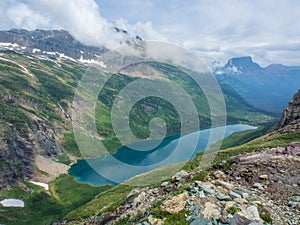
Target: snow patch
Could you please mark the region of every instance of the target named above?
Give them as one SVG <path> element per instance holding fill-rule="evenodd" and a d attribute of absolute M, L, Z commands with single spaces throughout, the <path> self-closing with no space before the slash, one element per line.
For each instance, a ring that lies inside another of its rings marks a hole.
<path fill-rule="evenodd" d="M 43 188 L 47 191 L 49 190 L 49 185 L 46 183 L 32 181 L 28 181 L 33 184 L 34 184 Z"/>
<path fill-rule="evenodd" d="M 0 204 L 2 204 L 2 206 L 7 207 L 21 207 L 23 208 L 25 206 L 24 201 L 17 199 L 5 199 L 1 201 Z"/>
<path fill-rule="evenodd" d="M 27 68 L 26 68 L 22 65 L 19 64 L 12 60 L 7 59 L 2 57 L 0 57 L 0 59 L 6 61 L 11 62 L 17 65 L 21 68 L 22 68 L 24 72 L 32 77 L 34 77 L 34 75 L 29 72 Z"/>
<path fill-rule="evenodd" d="M 82 55 L 81 58 L 79 60 L 80 62 L 90 64 L 95 64 L 101 66 L 99 67 L 106 68 L 107 67 L 104 63 L 103 61 L 99 61 L 92 59 L 91 60 L 83 59 Z"/>
<path fill-rule="evenodd" d="M 19 45 L 15 43 L 0 43 L 0 46 L 5 47 L 10 47 L 14 48 L 19 47 Z"/>
<path fill-rule="evenodd" d="M 57 52 L 51 52 L 43 51 L 43 54 L 52 55 L 54 55 L 55 57 L 56 53 Z"/>
<path fill-rule="evenodd" d="M 74 58 L 67 56 L 63 53 L 58 53 L 57 51 L 57 53 L 61 59 L 62 58 L 67 59 L 72 61 L 76 61 Z"/>
<path fill-rule="evenodd" d="M 33 55 L 35 53 L 41 52 L 41 50 L 36 48 L 35 47 L 32 51 Z"/>

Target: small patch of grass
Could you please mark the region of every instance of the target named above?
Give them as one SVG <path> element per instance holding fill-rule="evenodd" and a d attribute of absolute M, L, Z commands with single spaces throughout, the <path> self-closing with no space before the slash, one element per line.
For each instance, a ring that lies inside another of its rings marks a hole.
<path fill-rule="evenodd" d="M 228 207 L 227 212 L 230 213 L 231 215 L 235 215 L 235 214 L 241 211 L 241 209 L 236 206 L 233 206 L 229 208 Z"/>
<path fill-rule="evenodd" d="M 170 214 L 165 217 L 166 219 L 164 223 L 166 225 L 187 225 L 189 224 L 186 219 L 186 218 L 189 214 L 189 212 L 185 210 L 183 210 L 177 213 Z"/>
<path fill-rule="evenodd" d="M 272 219 L 270 215 L 264 212 L 260 214 L 261 219 L 263 219 L 266 223 L 270 224 L 274 224 L 273 223 Z"/>
<path fill-rule="evenodd" d="M 71 164 L 71 160 L 70 159 L 66 154 L 63 154 L 57 157 L 57 162 L 67 165 L 70 165 Z"/>
<path fill-rule="evenodd" d="M 164 211 L 160 208 L 162 203 L 162 200 L 158 200 L 153 203 L 151 208 L 149 214 L 156 218 L 162 219 L 170 214 L 171 213 L 169 213 L 165 211 Z"/>
<path fill-rule="evenodd" d="M 81 157 L 81 154 L 77 145 L 76 142 L 74 135 L 71 131 L 70 133 L 65 133 L 62 140 L 62 145 L 67 152 L 77 157 Z"/>
<path fill-rule="evenodd" d="M 201 171 L 201 172 L 194 176 L 191 181 L 197 181 L 195 180 L 202 181 L 208 176 L 208 172 L 206 171 Z"/>

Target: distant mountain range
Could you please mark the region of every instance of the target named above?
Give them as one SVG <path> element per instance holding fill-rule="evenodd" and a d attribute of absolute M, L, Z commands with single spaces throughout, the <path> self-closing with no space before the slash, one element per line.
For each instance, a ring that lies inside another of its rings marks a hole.
<path fill-rule="evenodd" d="M 223 67 L 214 68 L 214 73 L 217 77 L 219 81 L 224 82 L 233 88 L 247 101 L 254 106 L 267 111 L 277 113 L 281 113 L 289 100 L 300 87 L 300 66 L 286 66 L 279 64 L 272 64 L 264 68 L 254 62 L 251 57 L 247 56 L 248 57 L 233 58 L 228 60 L 227 64 Z"/>
<path fill-rule="evenodd" d="M 43 55 L 61 58 L 80 60 L 88 60 L 95 59 L 102 54 L 108 50 L 105 46 L 88 46 L 81 43 L 73 38 L 67 31 L 63 30 L 42 30 L 38 29 L 31 31 L 26 30 L 22 29 L 12 29 L 7 31 L 0 31 L 0 47 L 5 48 L 24 51 L 31 54 L 39 55 Z M 117 33 L 123 36 L 124 43 L 130 43 L 143 40 L 140 36 L 136 35 L 132 35 L 125 30 L 115 27 L 111 28 L 117 35 Z"/>
<path fill-rule="evenodd" d="M 280 114 L 284 108 L 286 104 L 292 96 L 300 87 L 300 66 L 286 66 L 279 64 L 272 64 L 264 68 L 254 62 L 251 57 L 247 56 L 246 57 L 234 58 L 228 60 L 227 64 L 222 67 L 217 67 L 213 69 L 214 73 L 220 82 L 227 84 L 240 94 L 247 102 L 256 107 L 266 111 Z M 0 31 L 0 48 L 20 51 L 39 56 L 68 59 L 85 63 L 90 62 L 95 62 L 98 56 L 109 50 L 104 46 L 101 47 L 87 46 L 74 39 L 67 31 L 61 30 L 49 30 L 51 31 L 39 30 L 29 31 L 21 29 L 14 29 L 7 31 Z M 114 31 L 124 36 L 125 43 L 131 43 L 143 40 L 140 36 L 130 34 L 125 30 L 114 27 Z"/>

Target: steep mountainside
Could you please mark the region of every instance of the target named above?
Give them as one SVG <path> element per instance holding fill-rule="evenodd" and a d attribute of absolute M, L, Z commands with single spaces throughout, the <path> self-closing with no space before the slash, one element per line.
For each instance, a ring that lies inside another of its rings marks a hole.
<path fill-rule="evenodd" d="M 65 57 L 70 57 L 74 59 L 92 59 L 96 58 L 96 55 L 100 55 L 104 53 L 107 49 L 103 47 L 102 48 L 83 45 L 72 37 L 67 31 L 61 30 L 37 30 L 31 31 L 20 29 L 14 29 L 7 31 L 0 31 L 0 45 L 13 49 L 21 50 L 31 54 L 41 55 L 45 55 Z"/>
<path fill-rule="evenodd" d="M 300 131 L 300 90 L 298 90 L 298 91 L 289 102 L 288 108 L 284 109 L 280 120 L 276 125 L 274 128 L 274 130 L 278 130 L 279 129 L 283 132 L 289 132 Z"/>
<path fill-rule="evenodd" d="M 0 144 L 1 148 L 0 157 L 1 161 L 0 184 L 1 188 L 12 185 L 17 179 L 28 180 L 35 176 L 38 172 L 35 167 L 34 160 L 35 155 L 41 155 L 66 164 L 70 163 L 70 156 L 81 157 L 71 131 L 71 106 L 74 91 L 80 78 L 88 66 L 75 60 L 63 59 L 58 56 L 44 57 L 36 56 L 22 51 L 10 50 L 6 48 L 0 51 L 0 105 L 1 109 L 0 120 L 1 139 Z M 151 118 L 158 116 L 166 120 L 167 126 L 167 136 L 180 132 L 180 120 L 174 108 L 167 102 L 153 98 L 146 98 L 134 106 L 131 116 L 133 130 L 138 137 L 145 138 L 149 136 L 148 124 Z M 116 74 L 109 81 L 99 95 L 99 100 L 96 112 L 96 124 L 98 132 L 104 143 L 111 151 L 116 151 L 120 144 L 113 131 L 110 119 L 110 111 L 113 100 L 120 90 L 137 77 L 136 73 L 133 77 L 129 74 Z M 235 91 L 225 84 L 221 84 L 227 104 L 228 123 L 239 123 L 258 124 L 273 120 L 272 117 L 256 110 L 245 102 Z M 172 65 L 153 62 L 150 66 L 157 70 L 161 71 L 161 75 L 166 77 L 182 86 L 192 97 L 199 112 L 199 118 L 202 128 L 208 127 L 210 123 L 208 105 L 201 91 L 197 90 L 195 85 L 186 74 L 181 73 L 179 69 Z M 145 75 L 142 79 L 148 79 Z"/>
<path fill-rule="evenodd" d="M 272 64 L 264 68 L 252 61 L 252 57 L 242 57 L 240 58 L 235 58 L 228 60 L 228 63 L 223 67 L 215 68 L 215 73 L 218 79 L 224 82 L 241 94 L 242 97 L 251 104 L 264 110 L 277 113 L 281 113 L 286 104 L 295 92 L 299 89 L 300 77 L 300 66 L 285 66 L 278 64 Z"/>
<path fill-rule="evenodd" d="M 94 46 L 88 46 L 81 43 L 72 37 L 67 31 L 63 30 L 42 30 L 38 29 L 31 31 L 26 30 L 22 29 L 13 29 L 6 31 L 0 31 L 0 46 L 5 47 L 12 50 L 13 49 L 26 52 L 30 54 L 39 55 L 43 55 L 70 59 L 83 60 L 88 60 L 95 59 L 109 49 L 103 46 L 98 47 Z M 120 29 L 116 27 L 112 27 L 112 31 L 117 35 L 121 36 L 121 40 L 126 43 L 131 43 L 144 40 L 140 36 L 136 35 L 129 34 L 126 30 Z"/>

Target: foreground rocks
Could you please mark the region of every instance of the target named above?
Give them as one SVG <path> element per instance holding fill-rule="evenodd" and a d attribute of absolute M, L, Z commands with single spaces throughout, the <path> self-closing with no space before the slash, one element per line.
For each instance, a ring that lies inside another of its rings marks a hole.
<path fill-rule="evenodd" d="M 300 159 L 299 155 L 286 150 L 293 146 L 298 146 L 297 142 L 286 147 L 283 152 L 281 148 L 265 149 L 261 149 L 254 153 L 236 157 L 235 161 L 228 171 L 211 169 L 208 176 L 202 180 L 195 180 L 197 173 L 189 173 L 181 171 L 175 175 L 168 181 L 162 182 L 160 186 L 153 188 L 134 189 L 127 197 L 123 204 L 118 207 L 117 210 L 109 215 L 109 219 L 101 217 L 96 217 L 85 220 L 85 224 L 114 224 L 122 220 L 126 224 L 152 225 L 163 224 L 167 221 L 168 216 L 184 213 L 185 220 L 185 224 L 198 225 L 240 225 L 279 224 L 298 225 L 300 220 Z"/>

